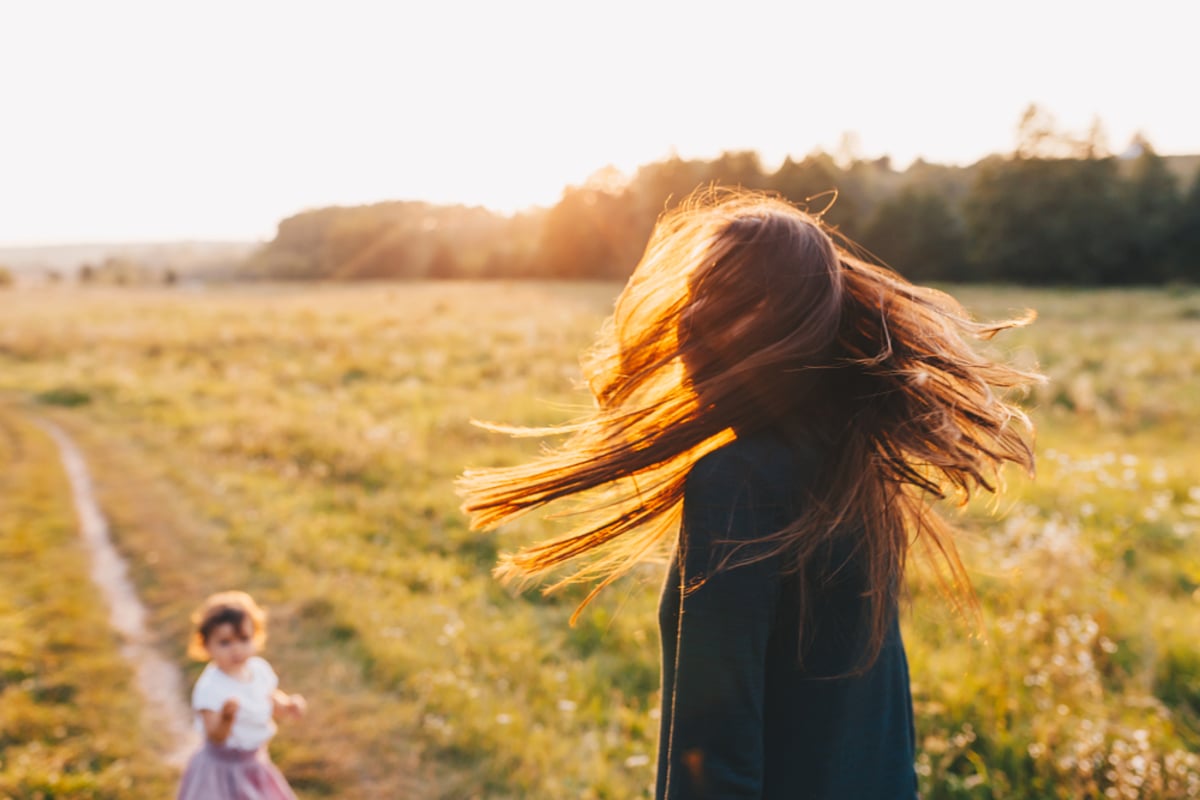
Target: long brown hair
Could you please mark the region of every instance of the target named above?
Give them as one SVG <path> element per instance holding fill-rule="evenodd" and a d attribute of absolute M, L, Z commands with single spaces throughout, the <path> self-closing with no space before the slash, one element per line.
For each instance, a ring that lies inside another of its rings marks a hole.
<path fill-rule="evenodd" d="M 800 518 L 773 534 L 750 561 L 784 553 L 786 568 L 799 573 L 847 529 L 856 531 L 855 554 L 867 586 L 868 664 L 875 659 L 889 625 L 911 543 L 920 543 L 932 557 L 944 586 L 960 606 L 974 608 L 975 599 L 949 529 L 929 504 L 956 489 L 964 503 L 977 488 L 995 492 L 1004 461 L 1033 469 L 1032 426 L 1024 413 L 1000 394 L 1041 378 L 980 356 L 965 341 L 1029 322 L 1024 318 L 986 324 L 973 321 L 956 301 L 942 292 L 913 285 L 892 271 L 852 254 L 816 219 L 780 198 L 742 191 L 710 189 L 694 195 L 658 220 L 647 248 L 583 365 L 596 408 L 580 421 L 552 428 L 485 427 L 522 436 L 568 435 L 564 443 L 528 464 L 464 472 L 458 483 L 474 528 L 490 529 L 536 507 L 580 493 L 588 520 L 564 535 L 503 555 L 496 574 L 505 578 L 529 578 L 574 561 L 575 571 L 546 590 L 581 580 L 597 583 L 584 602 L 640 561 L 674 541 L 688 472 L 700 457 L 739 436 L 769 425 L 794 441 L 825 448 L 827 468 Z M 811 589 L 800 596 L 802 629 L 810 618 Z"/>

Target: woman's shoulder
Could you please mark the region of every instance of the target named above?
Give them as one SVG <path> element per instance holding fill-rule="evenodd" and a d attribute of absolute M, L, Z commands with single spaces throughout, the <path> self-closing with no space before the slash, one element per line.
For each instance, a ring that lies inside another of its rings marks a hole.
<path fill-rule="evenodd" d="M 823 459 L 819 450 L 814 445 L 789 441 L 781 436 L 763 432 L 740 437 L 701 457 L 693 466 L 689 474 L 687 487 L 689 494 L 698 493 L 703 495 L 733 486 L 746 484 L 789 492 L 816 474 Z"/>

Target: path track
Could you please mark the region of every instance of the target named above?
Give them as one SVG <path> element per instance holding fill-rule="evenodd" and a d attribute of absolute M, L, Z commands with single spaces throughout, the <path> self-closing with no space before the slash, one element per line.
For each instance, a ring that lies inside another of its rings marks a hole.
<path fill-rule="evenodd" d="M 183 700 L 182 677 L 178 668 L 158 653 L 145 626 L 146 611 L 128 577 L 127 565 L 112 543 L 108 523 L 96 499 L 93 482 L 82 452 L 62 428 L 49 420 L 34 417 L 33 421 L 54 439 L 68 477 L 79 521 L 81 536 L 90 554 L 92 566 L 91 577 L 107 602 L 111 625 L 122 638 L 122 653 L 134 668 L 139 689 L 144 697 L 147 721 L 151 730 L 160 732 L 162 745 L 168 763 L 181 767 L 200 744 L 199 735 L 191 725 L 191 712 Z"/>

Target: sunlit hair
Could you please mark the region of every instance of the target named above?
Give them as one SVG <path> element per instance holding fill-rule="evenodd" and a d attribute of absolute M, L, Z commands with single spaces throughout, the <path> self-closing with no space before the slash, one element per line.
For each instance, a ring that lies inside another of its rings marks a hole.
<path fill-rule="evenodd" d="M 240 591 L 226 591 L 211 595 L 191 615 L 193 631 L 189 641 L 187 653 L 191 658 L 202 661 L 208 660 L 209 656 L 206 646 L 209 638 L 220 625 L 230 624 L 236 632 L 242 630 L 248 620 L 253 628 L 252 639 L 257 647 L 262 647 L 266 640 L 267 613 L 247 593 Z"/>
<path fill-rule="evenodd" d="M 596 407 L 582 420 L 554 428 L 485 427 L 522 436 L 569 435 L 566 441 L 528 464 L 466 471 L 458 483 L 474 528 L 492 528 L 536 507 L 579 493 L 586 522 L 561 536 L 503 556 L 496 573 L 503 578 L 530 578 L 572 561 L 574 571 L 547 589 L 582 580 L 597 584 L 580 607 L 633 565 L 674 543 L 688 471 L 701 456 L 740 436 L 770 427 L 792 443 L 826 451 L 826 471 L 809 493 L 802 515 L 743 558 L 735 551 L 723 568 L 782 553 L 786 569 L 804 577 L 848 530 L 867 585 L 869 640 L 863 665 L 876 658 L 898 597 L 910 546 L 917 543 L 930 555 L 943 586 L 961 610 L 978 608 L 949 529 L 929 504 L 954 491 L 964 503 L 976 489 L 995 491 L 1004 461 L 1033 470 L 1032 427 L 1024 412 L 1000 395 L 1041 378 L 976 354 L 963 337 L 985 339 L 1002 330 L 1027 323 L 1033 316 L 987 324 L 976 322 L 946 293 L 913 285 L 894 272 L 850 254 L 851 243 L 840 247 L 819 220 L 779 198 L 741 191 L 709 189 L 661 216 L 646 249 L 583 367 Z M 816 585 L 801 583 L 801 634 L 811 614 Z M 825 579 L 841 566 L 829 563 Z"/>

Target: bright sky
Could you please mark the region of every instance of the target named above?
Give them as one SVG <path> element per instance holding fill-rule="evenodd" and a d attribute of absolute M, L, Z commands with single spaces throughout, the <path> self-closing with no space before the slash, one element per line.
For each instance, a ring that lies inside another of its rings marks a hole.
<path fill-rule="evenodd" d="M 970 163 L 989 153 L 1011 151 L 1017 119 L 1030 101 L 1044 106 L 1066 130 L 1083 131 L 1099 115 L 1117 151 L 1140 128 L 1161 153 L 1200 153 L 1200 120 L 1191 97 L 1200 4 L 1187 0 L 994 2 L 861 0 L 721 2 L 463 0 L 131 2 L 127 0 L 0 2 L 0 245 L 162 239 L 269 239 L 280 219 L 306 208 L 404 198 L 479 204 L 505 211 L 555 203 L 562 189 L 610 163 L 627 172 L 671 154 L 711 159 L 724 150 L 757 149 L 768 167 L 820 147 L 834 149 L 845 131 L 857 132 L 864 157 L 890 154 L 901 167 L 917 156 L 942 163 Z"/>

